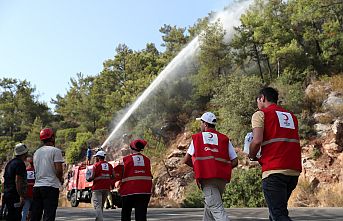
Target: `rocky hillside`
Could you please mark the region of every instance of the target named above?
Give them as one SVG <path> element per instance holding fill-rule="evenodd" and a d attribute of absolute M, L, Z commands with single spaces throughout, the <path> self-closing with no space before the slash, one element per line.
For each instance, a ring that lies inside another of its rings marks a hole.
<path fill-rule="evenodd" d="M 312 124 L 307 126 L 313 129 L 307 138 L 301 141 L 303 169 L 297 189 L 294 192 L 290 201 L 291 206 L 336 206 L 343 205 L 343 119 L 343 97 L 341 93 L 332 90 L 329 84 L 324 84 L 317 82 L 309 86 L 306 90 L 306 97 L 309 99 L 315 99 L 319 103 L 319 107 L 315 113 L 311 114 Z M 178 136 L 174 143 L 169 148 L 165 158 L 159 163 L 155 167 L 154 181 L 155 185 L 153 198 L 151 204 L 155 206 L 171 207 L 180 206 L 184 200 L 187 187 L 191 182 L 194 182 L 192 169 L 180 163 L 186 152 L 191 139 L 191 133 L 185 132 Z M 254 163 L 250 163 L 241 151 L 241 147 L 237 145 L 236 150 L 240 159 L 240 163 L 238 168 L 247 169 L 250 167 L 259 166 Z"/>

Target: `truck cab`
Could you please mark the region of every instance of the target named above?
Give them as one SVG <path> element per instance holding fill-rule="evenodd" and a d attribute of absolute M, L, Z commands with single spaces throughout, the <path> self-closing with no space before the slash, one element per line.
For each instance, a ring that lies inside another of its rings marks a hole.
<path fill-rule="evenodd" d="M 68 173 L 67 196 L 67 198 L 70 202 L 72 207 L 77 207 L 80 202 L 91 203 L 92 191 L 93 181 L 87 181 L 86 179 L 93 170 L 93 166 L 91 165 L 87 166 L 83 164 L 78 165 L 73 165 L 72 169 Z M 118 192 L 119 185 L 122 174 L 123 166 L 117 161 L 110 161 L 109 163 L 113 166 L 115 173 L 115 179 L 114 177 L 112 188 L 110 192 L 111 194 L 113 203 L 118 207 L 121 207 L 121 198 Z"/>

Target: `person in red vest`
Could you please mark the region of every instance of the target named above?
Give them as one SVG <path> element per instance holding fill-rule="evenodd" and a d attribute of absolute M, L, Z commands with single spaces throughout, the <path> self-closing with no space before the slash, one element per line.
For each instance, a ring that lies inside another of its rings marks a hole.
<path fill-rule="evenodd" d="M 147 209 L 150 199 L 152 191 L 152 178 L 150 162 L 149 158 L 140 153 L 144 149 L 147 144 L 146 140 L 138 139 L 130 142 L 131 154 L 123 158 L 123 163 L 124 167 L 123 174 L 120 187 L 119 192 L 122 197 L 122 204 L 121 221 L 130 221 L 132 209 L 135 208 L 135 221 L 147 221 Z"/>
<path fill-rule="evenodd" d="M 92 192 L 92 201 L 94 208 L 96 212 L 96 221 L 103 221 L 103 211 L 104 205 L 110 190 L 115 174 L 114 175 L 114 170 L 111 164 L 105 161 L 105 157 L 106 153 L 100 149 L 94 156 L 96 160 L 96 161 L 93 166 L 93 172 L 91 178 L 87 181 L 93 181 Z"/>
<path fill-rule="evenodd" d="M 222 200 L 222 195 L 225 189 L 226 184 L 230 182 L 232 169 L 238 165 L 237 155 L 229 138 L 225 135 L 215 130 L 215 126 L 217 122 L 216 116 L 210 112 L 206 112 L 201 117 L 196 119 L 201 121 L 201 132 L 196 134 L 192 135 L 192 141 L 186 154 L 182 162 L 192 167 L 193 167 L 196 181 L 198 185 L 202 190 L 204 195 L 205 201 L 204 215 L 203 220 L 215 220 L 225 221 L 230 220 L 224 209 L 224 206 Z"/>
<path fill-rule="evenodd" d="M 22 211 L 22 217 L 21 221 L 23 221 L 30 220 L 31 216 L 31 207 L 33 199 L 33 188 L 35 181 L 35 174 L 33 162 L 33 158 L 32 156 L 28 156 L 26 159 L 29 165 L 26 167 L 27 175 L 27 193 L 24 201 L 24 205 Z"/>
<path fill-rule="evenodd" d="M 255 112 L 252 117 L 253 139 L 249 148 L 249 160 L 258 160 L 262 166 L 262 188 L 269 210 L 269 219 L 275 221 L 291 220 L 288 215 L 288 211 L 287 206 L 289 197 L 297 184 L 299 176 L 302 170 L 301 159 L 301 149 L 299 139 L 297 118 L 290 112 L 277 105 L 278 99 L 278 93 L 274 88 L 266 87 L 260 90 L 257 100 L 257 104 L 259 111 Z M 256 155 L 261 147 L 261 157 L 257 159 Z"/>

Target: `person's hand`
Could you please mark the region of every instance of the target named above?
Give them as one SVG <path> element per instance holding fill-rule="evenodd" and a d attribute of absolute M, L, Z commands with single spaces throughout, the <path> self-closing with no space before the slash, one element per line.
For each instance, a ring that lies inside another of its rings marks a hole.
<path fill-rule="evenodd" d="M 19 200 L 20 206 L 21 207 L 23 207 L 25 199 L 24 197 L 20 197 L 20 202 Z"/>

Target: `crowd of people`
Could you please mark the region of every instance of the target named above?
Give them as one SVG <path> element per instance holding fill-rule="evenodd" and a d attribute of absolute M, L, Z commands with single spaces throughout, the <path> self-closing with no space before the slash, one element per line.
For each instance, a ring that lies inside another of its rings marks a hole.
<path fill-rule="evenodd" d="M 259 110 L 252 115 L 252 140 L 250 144 L 248 156 L 250 160 L 259 162 L 262 167 L 262 188 L 269 211 L 269 220 L 274 221 L 290 220 L 287 207 L 289 197 L 296 186 L 301 172 L 301 151 L 299 141 L 297 117 L 289 111 L 277 105 L 278 99 L 278 92 L 273 88 L 267 87 L 261 89 L 256 99 Z M 36 150 L 33 157 L 28 155 L 28 147 L 24 144 L 20 143 L 15 146 L 14 151 L 15 157 L 7 163 L 4 174 L 3 197 L 2 201 L 8 211 L 6 219 L 10 221 L 25 220 L 40 221 L 42 217 L 44 221 L 55 220 L 59 197 L 59 190 L 63 181 L 63 165 L 64 161 L 61 150 L 55 146 L 55 134 L 51 128 L 41 129 L 40 136 L 43 146 Z M 224 208 L 222 197 L 226 185 L 230 182 L 232 171 L 238 164 L 237 155 L 229 137 L 216 130 L 217 118 L 212 112 L 206 112 L 196 120 L 200 120 L 200 132 L 192 135 L 192 141 L 182 162 L 193 168 L 195 179 L 204 196 L 204 211 L 203 220 L 228 221 L 229 217 Z M 122 198 L 121 221 L 130 221 L 132 210 L 135 209 L 135 221 L 147 221 L 147 210 L 152 192 L 152 178 L 151 167 L 149 158 L 141 153 L 147 145 L 147 141 L 140 139 L 129 141 L 131 137 L 126 135 L 125 140 L 128 145 L 122 148 L 123 157 L 121 161 L 122 169 L 119 192 Z M 92 148 L 88 146 L 86 161 L 89 166 L 94 157 L 93 171 L 88 181 L 93 181 L 92 190 L 92 201 L 95 211 L 95 221 L 102 221 L 104 204 L 115 179 L 115 174 L 113 166 L 105 160 L 106 154 L 103 150 L 97 151 L 92 159 Z M 261 154 L 256 156 L 260 150 Z"/>

